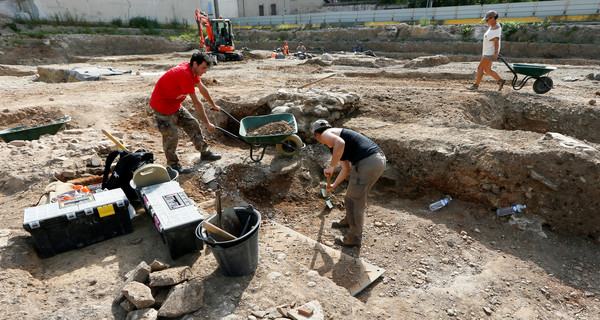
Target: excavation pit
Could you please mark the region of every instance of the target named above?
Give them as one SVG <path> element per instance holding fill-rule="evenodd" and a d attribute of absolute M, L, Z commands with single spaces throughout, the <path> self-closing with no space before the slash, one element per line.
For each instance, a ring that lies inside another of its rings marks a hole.
<path fill-rule="evenodd" d="M 405 60 L 379 68 L 341 64 L 297 67 L 303 60 L 254 60 L 214 67 L 205 75 L 212 98 L 239 119 L 283 108 L 297 112 L 299 134 L 308 147 L 293 157 L 282 157 L 271 147 L 260 164 L 250 161 L 245 145 L 218 132 L 203 131 L 213 150 L 224 155 L 221 161 L 202 162 L 185 134 L 181 133 L 178 150 L 182 162 L 196 169 L 193 174 L 179 176 L 186 193 L 208 214 L 214 212 L 214 191 L 219 184 L 234 205 L 251 204 L 261 212 L 267 236 L 271 221 L 311 239 L 304 245 L 259 239 L 260 260 L 255 273 L 232 282 L 219 274 L 216 261 L 205 251 L 187 255 L 176 263 L 188 265 L 214 295 L 205 295 L 205 304 L 195 316 L 220 319 L 228 314 L 248 316 L 255 305 L 265 310 L 294 300 L 319 300 L 330 317 L 345 319 L 392 318 L 399 310 L 409 318 L 439 317 L 451 309 L 464 316 L 485 317 L 484 305 L 495 315 L 515 314 L 512 301 L 520 302 L 519 315 L 553 317 L 557 312 L 597 315 L 600 280 L 598 273 L 598 199 L 598 110 L 588 102 L 596 98 L 597 82 L 588 79 L 569 84 L 561 79 L 582 69 L 563 64 L 556 72 L 555 90 L 539 97 L 528 86 L 519 91 L 507 88 L 497 93 L 495 83 L 486 79 L 478 92 L 467 91 L 477 62 L 453 61 L 437 68 L 404 69 Z M 165 165 L 161 139 L 147 104 L 159 71 L 188 58 L 169 54 L 144 57 L 144 62 L 112 59 L 114 67 L 134 72 L 97 83 L 40 83 L 29 75 L 4 77 L 0 85 L 1 93 L 11 101 L 0 113 L 2 129 L 28 117 L 72 115 L 73 121 L 55 136 L 43 136 L 37 141 L 1 144 L 0 155 L 4 160 L 1 185 L 4 229 L 0 230 L 1 260 L 7 280 L 0 280 L 6 290 L 28 293 L 19 297 L 23 303 L 7 303 L 13 315 L 25 310 L 32 319 L 71 315 L 68 310 L 75 310 L 86 318 L 119 318 L 121 308 L 110 304 L 123 276 L 141 261 L 151 262 L 155 257 L 172 263 L 152 224 L 142 215 L 134 218 L 134 233 L 41 261 L 36 256 L 27 233 L 21 229 L 23 208 L 34 205 L 50 177 L 68 179 L 98 174 L 108 153 L 117 147 L 98 130 L 105 127 L 131 150 L 143 148 L 153 151 L 158 163 Z M 327 210 L 320 192 L 330 155 L 326 147 L 316 143 L 307 130 L 309 122 L 321 116 L 318 111 L 335 125 L 351 128 L 370 137 L 383 148 L 390 164 L 370 195 L 362 248 L 341 248 L 333 244 L 333 238 L 343 233 L 331 228 L 331 221 L 343 217 L 345 183 L 332 192 L 333 210 Z M 327 251 L 340 252 L 386 271 L 352 299 L 340 275 L 357 273 L 350 266 L 336 264 Z M 497 218 L 495 208 L 518 203 L 527 204 L 527 210 L 520 216 Z M 208 110 L 209 120 L 231 130 L 238 128 L 224 116 Z M 448 193 L 454 200 L 447 206 L 433 213 L 427 207 Z M 336 76 L 298 91 L 300 86 L 332 74 Z"/>

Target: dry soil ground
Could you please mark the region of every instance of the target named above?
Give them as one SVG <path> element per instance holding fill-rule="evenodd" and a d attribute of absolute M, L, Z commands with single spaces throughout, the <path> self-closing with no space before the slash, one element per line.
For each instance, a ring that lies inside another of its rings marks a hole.
<path fill-rule="evenodd" d="M 453 191 L 411 185 L 410 179 L 381 179 L 371 194 L 362 248 L 344 249 L 332 245 L 332 238 L 340 232 L 330 228 L 331 221 L 342 216 L 343 187 L 334 192 L 335 209 L 328 211 L 318 193 L 325 150 L 307 138 L 308 147 L 292 159 L 281 159 L 271 147 L 260 164 L 248 160 L 248 146 L 216 132 L 207 134 L 215 151 L 223 153 L 223 159 L 212 164 L 194 163 L 195 152 L 183 135 L 178 149 L 184 162 L 198 170 L 179 179 L 189 196 L 198 203 L 212 200 L 213 191 L 200 175 L 214 166 L 221 187 L 250 203 L 261 212 L 266 226 L 275 221 L 329 246 L 386 269 L 382 277 L 354 298 L 336 284 L 342 281 L 334 268 L 317 269 L 319 277 L 307 272 L 315 267 L 313 248 L 306 248 L 305 258 L 287 258 L 269 248 L 261 237 L 259 266 L 253 274 L 239 278 L 224 277 L 207 249 L 172 262 L 148 218 L 142 213 L 134 219 L 134 233 L 45 259 L 38 259 L 28 235 L 22 228 L 23 210 L 37 202 L 51 172 L 65 169 L 52 161 L 40 162 L 53 152 L 44 138 L 27 151 L 1 144 L 4 177 L 11 177 L 11 182 L 2 184 L 0 244 L 0 318 L 41 319 L 124 319 L 126 313 L 111 302 L 126 273 L 142 261 L 160 259 L 174 266 L 187 265 L 205 279 L 205 306 L 182 319 L 247 319 L 252 309 L 269 311 L 285 302 L 319 300 L 327 319 L 597 319 L 600 313 L 600 256 L 596 239 L 560 236 L 538 224 L 531 227 L 518 217 L 498 218 L 489 206 L 457 198 L 441 211 L 429 212 L 428 204 Z M 508 87 L 498 94 L 495 83 L 484 81 L 479 92 L 467 91 L 477 65 L 473 62 L 456 62 L 433 68 L 423 68 L 404 77 L 379 76 L 384 69 L 341 65 L 321 66 L 297 60 L 253 59 L 215 66 L 204 76 L 214 99 L 224 107 L 239 110 L 247 103 L 285 88 L 290 90 L 334 72 L 338 75 L 307 88 L 322 91 L 345 90 L 359 94 L 362 100 L 356 111 L 343 117 L 339 124 L 372 121 L 391 123 L 385 134 L 393 136 L 403 127 L 403 132 L 418 124 L 432 127 L 466 127 L 472 119 L 462 111 L 466 105 L 483 100 L 509 104 L 516 98 L 550 103 L 554 109 L 587 105 L 598 89 L 598 83 L 584 78 L 589 72 L 600 73 L 599 65 L 560 65 L 552 75 L 556 88 L 542 97 L 534 94 L 529 85 L 519 92 Z M 35 67 L 11 66 L 24 74 L 1 76 L 2 128 L 11 127 L 24 117 L 70 115 L 69 129 L 106 130 L 124 133 L 122 140 L 131 148 L 143 147 L 156 153 L 157 162 L 164 164 L 160 137 L 145 107 L 157 79 L 169 68 L 188 59 L 190 53 L 89 59 L 86 65 L 102 65 L 133 72 L 127 75 L 106 77 L 98 81 L 48 84 L 36 80 Z M 72 138 L 61 133 L 59 137 L 79 146 L 107 140 L 100 134 Z M 391 61 L 385 72 L 404 73 L 403 61 Z M 402 163 L 390 156 L 389 163 L 400 171 L 392 176 L 403 177 Z M 495 65 L 505 78 L 509 78 L 506 68 Z M 287 166 L 286 174 L 269 174 Z M 566 82 L 564 77 L 576 77 L 580 81 Z M 224 120 L 209 112 L 215 121 Z"/>

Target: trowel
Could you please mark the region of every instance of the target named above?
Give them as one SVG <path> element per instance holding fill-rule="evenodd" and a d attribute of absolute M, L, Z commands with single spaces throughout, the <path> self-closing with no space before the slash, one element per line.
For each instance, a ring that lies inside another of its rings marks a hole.
<path fill-rule="evenodd" d="M 326 204 L 329 209 L 333 208 L 333 205 L 330 198 L 330 192 L 327 192 L 327 190 L 323 188 L 321 188 L 321 191 L 322 195 L 326 200 Z M 331 187 L 330 186 L 330 181 L 331 179 L 328 175 L 327 180 L 327 188 Z"/>

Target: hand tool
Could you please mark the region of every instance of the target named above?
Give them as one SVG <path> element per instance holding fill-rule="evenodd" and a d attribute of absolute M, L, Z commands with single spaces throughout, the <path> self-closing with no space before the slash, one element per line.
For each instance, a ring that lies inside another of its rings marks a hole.
<path fill-rule="evenodd" d="M 333 208 L 333 205 L 330 198 L 330 192 L 329 192 L 325 189 L 322 188 L 321 191 L 322 195 L 326 200 L 326 204 L 329 209 Z M 331 177 L 327 176 L 327 190 L 328 188 L 329 190 Z"/>

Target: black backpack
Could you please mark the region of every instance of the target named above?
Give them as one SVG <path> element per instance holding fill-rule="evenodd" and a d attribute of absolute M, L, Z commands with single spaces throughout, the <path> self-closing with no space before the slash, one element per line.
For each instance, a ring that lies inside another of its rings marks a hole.
<path fill-rule="evenodd" d="M 137 201 L 138 197 L 135 191 L 130 187 L 130 181 L 133 177 L 133 172 L 143 165 L 154 162 L 153 153 L 145 149 L 140 149 L 134 152 L 126 150 L 117 150 L 112 152 L 107 156 L 102 183 L 102 189 L 112 189 L 121 188 L 124 192 L 130 202 Z M 110 172 L 110 168 L 114 160 L 119 155 L 119 159 L 110 177 L 108 176 Z"/>

